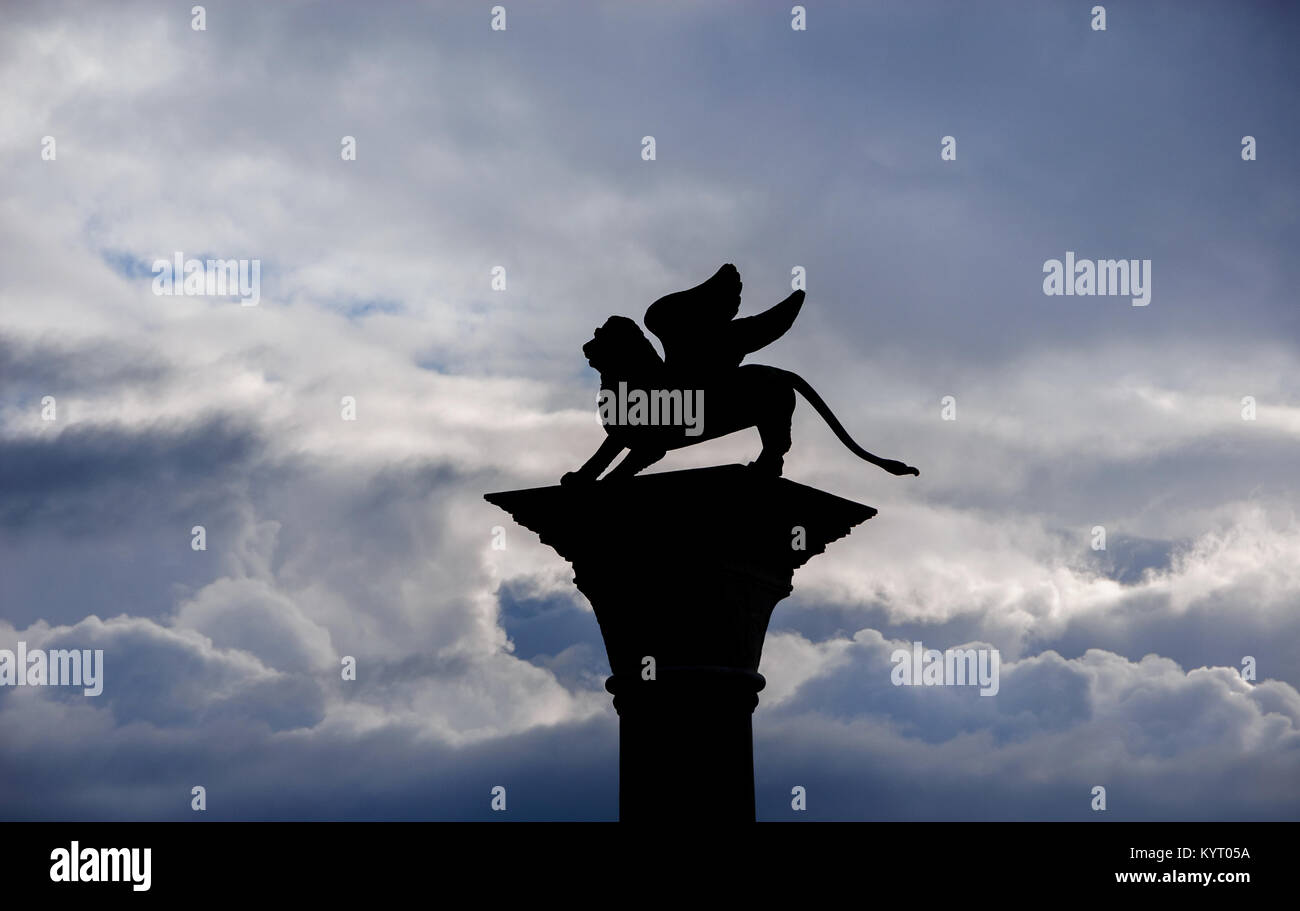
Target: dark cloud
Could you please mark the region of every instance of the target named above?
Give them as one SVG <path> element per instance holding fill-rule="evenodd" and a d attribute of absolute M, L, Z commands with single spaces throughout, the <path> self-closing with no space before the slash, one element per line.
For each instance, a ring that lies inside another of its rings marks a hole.
<path fill-rule="evenodd" d="M 609 820 L 617 817 L 617 730 L 611 718 L 539 728 L 457 748 L 424 740 L 413 730 L 391 725 L 366 734 L 278 735 L 249 717 L 214 718 L 200 733 L 182 738 L 150 727 L 103 729 L 93 750 L 77 738 L 48 737 L 38 748 L 24 749 L 9 738 L 0 747 L 0 764 L 13 772 L 0 780 L 0 806 L 5 819 L 193 819 L 190 790 L 196 784 L 207 788 L 207 820 Z M 491 789 L 499 784 L 508 790 L 505 815 L 490 810 Z M 0 707 L 0 723 L 21 725 L 26 716 Z M 66 717 L 84 730 L 91 725 L 73 712 Z"/>
<path fill-rule="evenodd" d="M 74 424 L 49 435 L 0 441 L 0 459 L 7 467 L 0 485 L 0 525 L 12 533 L 34 526 L 55 526 L 69 531 L 92 532 L 114 528 L 144 510 L 164 507 L 172 516 L 183 507 L 198 507 L 206 497 L 210 507 L 223 495 L 222 484 L 243 473 L 260 448 L 257 433 L 242 421 L 226 416 L 215 416 L 186 425 L 164 424 L 145 429 L 93 424 Z"/>
<path fill-rule="evenodd" d="M 143 348 L 131 348 L 94 341 L 72 342 L 57 340 L 53 333 L 32 341 L 25 341 L 0 333 L 0 405 L 39 415 L 43 396 L 61 397 L 89 392 L 103 394 L 119 391 L 124 387 L 146 387 L 163 382 L 175 375 L 171 365 L 155 353 Z"/>

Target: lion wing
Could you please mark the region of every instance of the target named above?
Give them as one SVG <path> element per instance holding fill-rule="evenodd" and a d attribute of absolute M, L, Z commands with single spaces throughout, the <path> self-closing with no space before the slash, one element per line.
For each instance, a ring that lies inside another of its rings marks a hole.
<path fill-rule="evenodd" d="M 711 278 L 696 287 L 668 295 L 654 302 L 645 314 L 644 325 L 661 341 L 668 366 L 675 369 L 712 371 L 738 366 L 746 355 L 762 348 L 779 338 L 790 328 L 800 311 L 805 296 L 803 291 L 796 291 L 780 303 L 757 315 L 740 319 L 734 318 L 739 309 L 743 284 L 734 264 L 724 264 Z"/>
<path fill-rule="evenodd" d="M 803 290 L 797 290 L 780 303 L 757 315 L 731 321 L 729 328 L 730 344 L 741 358 L 770 344 L 785 334 L 793 324 L 801 309 L 805 294 Z"/>
<path fill-rule="evenodd" d="M 643 320 L 646 328 L 661 340 L 667 362 L 671 365 L 694 368 L 714 366 L 719 360 L 727 357 L 725 341 L 728 327 L 739 308 L 742 283 L 737 268 L 732 264 L 724 264 L 712 277 L 695 287 L 667 295 L 655 301 L 647 310 Z"/>

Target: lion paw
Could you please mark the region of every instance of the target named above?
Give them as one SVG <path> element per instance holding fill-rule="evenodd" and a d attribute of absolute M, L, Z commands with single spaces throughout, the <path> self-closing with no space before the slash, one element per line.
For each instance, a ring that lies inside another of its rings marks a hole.
<path fill-rule="evenodd" d="M 783 472 L 783 459 L 779 458 L 774 459 L 770 458 L 765 459 L 761 454 L 759 458 L 749 463 L 746 467 L 759 475 L 771 477 L 780 477 Z"/>

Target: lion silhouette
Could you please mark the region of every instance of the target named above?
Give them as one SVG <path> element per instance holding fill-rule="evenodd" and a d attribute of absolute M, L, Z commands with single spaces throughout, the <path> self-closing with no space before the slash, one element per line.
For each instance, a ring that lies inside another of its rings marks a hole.
<path fill-rule="evenodd" d="M 660 298 L 646 311 L 645 324 L 664 344 L 664 359 L 632 319 L 612 315 L 581 350 L 600 375 L 602 391 L 600 411 L 607 436 L 596 452 L 582 467 L 561 477 L 564 486 L 594 483 L 624 449 L 629 453 L 604 480 L 629 478 L 662 458 L 667 452 L 755 426 L 763 448 L 751 467 L 761 473 L 779 477 L 791 442 L 791 426 L 796 390 L 816 409 L 842 443 L 855 455 L 895 475 L 919 475 L 919 470 L 904 463 L 876 456 L 857 445 L 818 393 L 799 375 L 772 366 L 740 363 L 746 355 L 773 342 L 788 330 L 802 307 L 804 291 L 795 291 L 786 300 L 755 316 L 737 319 L 742 284 L 736 266 L 727 263 L 701 285 Z M 689 406 L 694 401 L 701 405 L 698 423 L 692 421 Z M 660 412 L 645 413 L 647 403 L 665 406 Z"/>

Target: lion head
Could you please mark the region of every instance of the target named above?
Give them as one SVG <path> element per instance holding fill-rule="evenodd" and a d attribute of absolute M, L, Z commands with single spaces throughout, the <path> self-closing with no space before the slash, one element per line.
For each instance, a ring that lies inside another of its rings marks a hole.
<path fill-rule="evenodd" d="M 663 362 L 658 353 L 634 320 L 620 316 L 611 316 L 602 326 L 595 329 L 593 338 L 584 345 L 582 350 L 590 365 L 603 375 L 622 375 L 642 373 L 662 368 Z"/>

